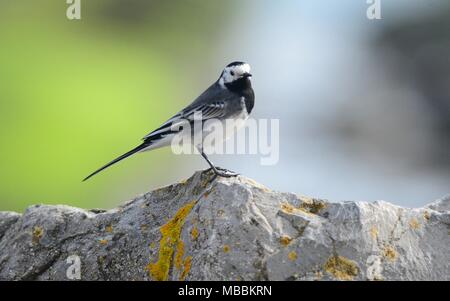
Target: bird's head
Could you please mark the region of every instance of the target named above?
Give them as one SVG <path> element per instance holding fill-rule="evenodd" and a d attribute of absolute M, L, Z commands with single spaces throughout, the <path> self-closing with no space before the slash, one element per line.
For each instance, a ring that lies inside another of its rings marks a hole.
<path fill-rule="evenodd" d="M 250 65 L 244 62 L 237 61 L 227 65 L 222 72 L 219 80 L 219 84 L 223 87 L 227 87 L 229 88 L 233 86 L 240 85 L 238 86 L 247 85 L 251 85 L 250 82 L 251 75 L 250 70 Z"/>

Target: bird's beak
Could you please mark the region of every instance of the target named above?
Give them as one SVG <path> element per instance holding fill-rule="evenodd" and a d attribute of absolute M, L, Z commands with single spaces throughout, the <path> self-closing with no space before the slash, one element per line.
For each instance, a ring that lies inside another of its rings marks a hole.
<path fill-rule="evenodd" d="M 252 74 L 248 73 L 245 73 L 241 76 L 244 78 L 248 78 L 252 77 Z"/>

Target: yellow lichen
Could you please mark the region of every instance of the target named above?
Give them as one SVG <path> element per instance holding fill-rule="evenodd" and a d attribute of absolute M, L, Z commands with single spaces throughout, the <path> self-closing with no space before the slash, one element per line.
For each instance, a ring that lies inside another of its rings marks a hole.
<path fill-rule="evenodd" d="M 292 240 L 292 238 L 288 236 L 282 236 L 281 235 L 280 240 L 281 245 L 285 246 L 289 245 Z"/>
<path fill-rule="evenodd" d="M 151 242 L 149 246 L 151 249 L 155 248 L 156 247 L 156 243 L 155 242 Z"/>
<path fill-rule="evenodd" d="M 326 208 L 326 204 L 323 202 L 319 200 L 305 197 L 302 197 L 302 203 L 299 208 L 299 209 L 304 211 L 308 213 L 315 214 L 319 213 L 322 209 Z"/>
<path fill-rule="evenodd" d="M 376 226 L 372 226 L 370 230 L 370 234 L 373 240 L 376 240 L 378 236 L 378 228 L 377 230 Z"/>
<path fill-rule="evenodd" d="M 230 250 L 230 246 L 228 245 L 224 245 L 223 248 L 224 253 L 228 253 Z"/>
<path fill-rule="evenodd" d="M 198 226 L 194 225 L 191 231 L 191 234 L 192 240 L 197 240 L 198 236 L 199 236 L 199 232 L 197 227 Z"/>
<path fill-rule="evenodd" d="M 44 231 L 41 227 L 37 226 L 35 226 L 32 231 L 32 242 L 34 243 L 38 243 L 42 237 L 44 233 Z"/>
<path fill-rule="evenodd" d="M 424 219 L 428 222 L 431 216 L 429 212 L 427 211 L 426 210 L 423 214 Z"/>
<path fill-rule="evenodd" d="M 175 262 L 175 266 L 177 269 L 181 269 L 182 263 L 183 265 L 184 247 L 184 242 L 180 239 L 177 244 L 176 249 Z"/>
<path fill-rule="evenodd" d="M 288 259 L 292 261 L 295 261 L 297 258 L 297 253 L 294 251 L 292 251 L 288 253 Z"/>
<path fill-rule="evenodd" d="M 175 261 L 175 265 L 176 269 L 181 271 L 180 275 L 179 280 L 183 281 L 189 272 L 191 267 L 191 263 L 192 257 L 188 255 L 183 261 L 184 251 L 184 242 L 180 239 L 177 244 L 176 250 Z"/>
<path fill-rule="evenodd" d="M 101 245 L 106 245 L 108 242 L 108 240 L 106 239 L 100 239 L 99 242 Z"/>
<path fill-rule="evenodd" d="M 110 233 L 114 230 L 113 229 L 112 225 L 108 225 L 105 229 L 106 232 Z"/>
<path fill-rule="evenodd" d="M 185 280 L 186 277 L 190 270 L 191 266 L 192 258 L 191 256 L 187 256 L 185 260 L 184 259 L 183 269 L 182 274 L 181 272 L 180 279 L 181 281 Z"/>
<path fill-rule="evenodd" d="M 355 262 L 346 258 L 342 256 L 331 256 L 327 261 L 324 266 L 324 270 L 332 275 L 337 279 L 342 280 L 353 280 L 354 277 L 358 275 L 358 268 Z"/>
<path fill-rule="evenodd" d="M 409 227 L 410 225 L 411 229 L 416 230 L 420 228 L 420 224 L 416 218 L 412 218 L 409 222 Z"/>
<path fill-rule="evenodd" d="M 293 206 L 290 204 L 286 202 L 285 202 L 281 204 L 281 210 L 285 212 L 286 213 L 292 214 L 293 213 L 298 210 L 298 209 Z"/>
<path fill-rule="evenodd" d="M 180 234 L 186 218 L 197 201 L 194 200 L 188 203 L 178 210 L 174 217 L 161 227 L 160 230 L 162 236 L 160 241 L 159 250 L 159 256 L 157 262 L 149 264 L 146 269 L 148 270 L 152 278 L 159 281 L 164 281 L 168 279 L 169 274 L 169 270 L 171 266 L 175 247 L 179 247 Z"/>
<path fill-rule="evenodd" d="M 398 255 L 396 250 L 391 246 L 387 245 L 383 250 L 383 256 L 388 259 L 388 260 L 392 262 L 396 260 Z"/>
<path fill-rule="evenodd" d="M 302 203 L 298 206 L 300 207 L 296 207 L 291 204 L 287 202 L 282 203 L 281 206 L 281 210 L 286 213 L 290 214 L 297 213 L 301 213 L 309 215 L 313 215 L 318 213 L 321 210 L 326 207 L 326 204 L 318 200 L 314 199 L 309 199 L 303 198 Z"/>

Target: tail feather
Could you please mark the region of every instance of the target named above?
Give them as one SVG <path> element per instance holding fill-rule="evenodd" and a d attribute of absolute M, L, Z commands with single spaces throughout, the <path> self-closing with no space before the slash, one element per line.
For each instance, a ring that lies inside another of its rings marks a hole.
<path fill-rule="evenodd" d="M 84 181 L 88 180 L 88 179 L 107 168 L 120 161 L 144 149 L 148 147 L 149 145 L 148 143 L 144 143 L 124 154 L 115 159 L 97 170 L 82 180 Z"/>

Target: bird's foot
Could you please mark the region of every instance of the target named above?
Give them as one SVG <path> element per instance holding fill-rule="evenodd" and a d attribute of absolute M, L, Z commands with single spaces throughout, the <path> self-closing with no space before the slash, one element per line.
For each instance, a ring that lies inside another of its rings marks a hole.
<path fill-rule="evenodd" d="M 233 177 L 235 177 L 239 175 L 239 174 L 224 168 L 217 167 L 215 168 L 210 168 L 206 171 L 208 172 L 213 171 L 216 177 L 219 176 L 228 178 Z"/>
<path fill-rule="evenodd" d="M 227 175 L 224 176 L 227 177 L 235 177 L 239 175 L 240 174 L 227 169 L 219 167 L 216 167 L 216 169 L 220 172 Z"/>

